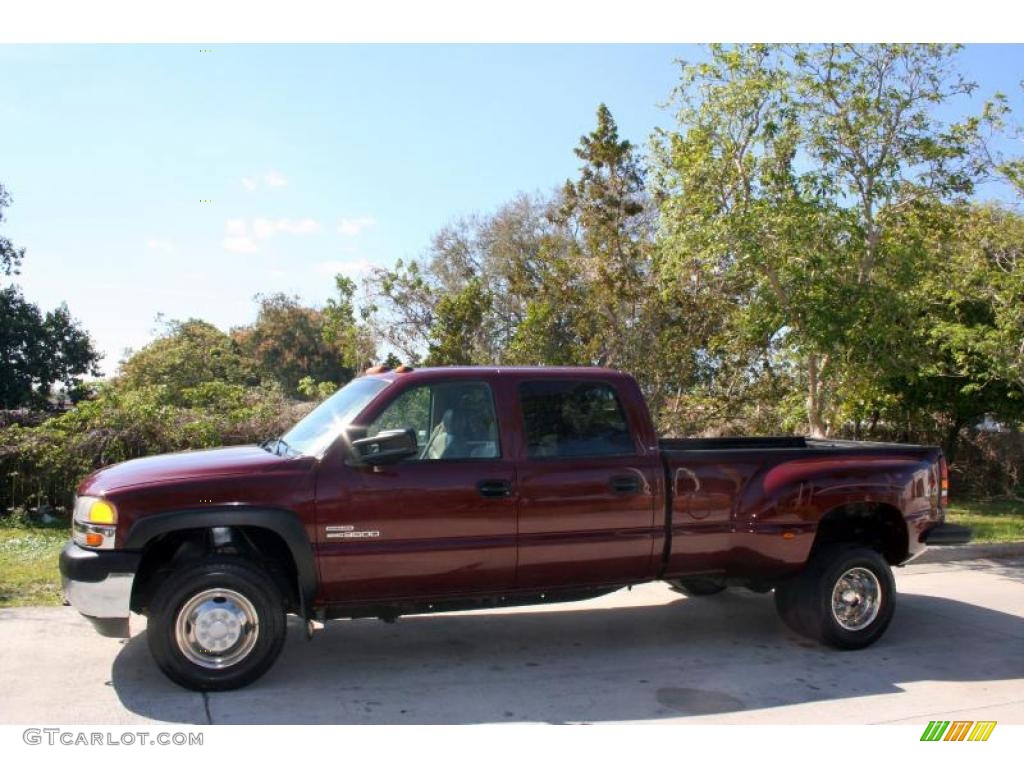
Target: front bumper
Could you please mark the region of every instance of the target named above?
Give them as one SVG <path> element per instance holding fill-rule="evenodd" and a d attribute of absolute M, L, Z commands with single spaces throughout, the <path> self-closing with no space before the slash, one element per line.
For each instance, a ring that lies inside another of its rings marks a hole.
<path fill-rule="evenodd" d="M 132 588 L 141 557 L 139 552 L 111 550 L 92 550 L 81 547 L 70 541 L 61 552 L 59 563 L 65 597 L 82 615 L 89 619 L 100 634 L 109 637 L 129 637 L 128 626 Z"/>
<path fill-rule="evenodd" d="M 972 536 L 972 531 L 969 527 L 946 523 L 942 523 L 925 531 L 921 536 L 921 541 L 929 546 L 944 546 L 964 544 L 968 543 Z"/>

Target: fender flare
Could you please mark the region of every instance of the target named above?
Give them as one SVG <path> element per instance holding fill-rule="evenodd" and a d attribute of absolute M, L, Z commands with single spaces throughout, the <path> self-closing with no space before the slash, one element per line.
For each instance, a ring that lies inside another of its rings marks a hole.
<path fill-rule="evenodd" d="M 314 552 L 304 526 L 296 514 L 285 509 L 247 506 L 239 506 L 228 508 L 188 508 L 165 512 L 141 518 L 132 523 L 123 546 L 127 549 L 140 550 L 157 536 L 179 530 L 221 527 L 250 527 L 267 529 L 279 535 L 291 553 L 296 569 L 301 610 L 304 618 L 309 618 L 317 589 L 318 578 Z"/>

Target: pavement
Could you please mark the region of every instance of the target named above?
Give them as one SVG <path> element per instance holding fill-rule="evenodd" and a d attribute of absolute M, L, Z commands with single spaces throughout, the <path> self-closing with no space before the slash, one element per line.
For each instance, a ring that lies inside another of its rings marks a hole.
<path fill-rule="evenodd" d="M 373 620 L 331 622 L 307 642 L 301 622 L 291 620 L 286 648 L 271 671 L 248 689 L 207 695 L 185 691 L 165 679 L 148 657 L 144 617 L 132 617 L 133 638 L 124 641 L 102 638 L 71 608 L 0 609 L 0 724 L 268 723 L 434 723 L 565 722 L 921 724 L 934 719 L 992 720 L 1024 724 L 1024 557 L 916 563 L 895 571 L 900 595 L 895 617 L 885 637 L 869 649 L 849 653 L 823 648 L 788 631 L 776 617 L 771 596 L 737 589 L 706 598 L 684 598 L 661 584 L 649 584 L 580 603 L 403 618 L 392 625 Z"/>

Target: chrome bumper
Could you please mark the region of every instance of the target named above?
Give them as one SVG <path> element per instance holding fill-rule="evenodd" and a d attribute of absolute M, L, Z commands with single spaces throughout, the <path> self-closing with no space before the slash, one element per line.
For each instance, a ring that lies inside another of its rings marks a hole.
<path fill-rule="evenodd" d="M 134 553 L 109 552 L 88 550 L 70 542 L 61 553 L 60 566 L 64 593 L 68 601 L 84 616 L 89 619 L 100 634 L 112 637 L 129 637 L 128 624 L 132 592 L 138 558 Z"/>
<path fill-rule="evenodd" d="M 64 593 L 69 602 L 84 615 L 99 618 L 127 618 L 129 614 L 129 607 L 134 574 L 111 574 L 104 580 L 97 582 L 76 581 L 71 579 L 63 579 Z"/>

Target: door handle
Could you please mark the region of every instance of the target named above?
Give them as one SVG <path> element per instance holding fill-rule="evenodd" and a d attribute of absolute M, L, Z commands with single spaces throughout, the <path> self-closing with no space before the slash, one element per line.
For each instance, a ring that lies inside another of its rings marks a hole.
<path fill-rule="evenodd" d="M 641 483 L 639 478 L 634 475 L 621 475 L 612 477 L 609 481 L 609 485 L 612 491 L 619 494 L 636 494 L 640 492 L 641 488 Z"/>
<path fill-rule="evenodd" d="M 492 498 L 503 498 L 511 496 L 512 492 L 512 483 L 506 480 L 494 479 L 486 479 L 477 483 L 477 489 L 481 496 Z"/>

